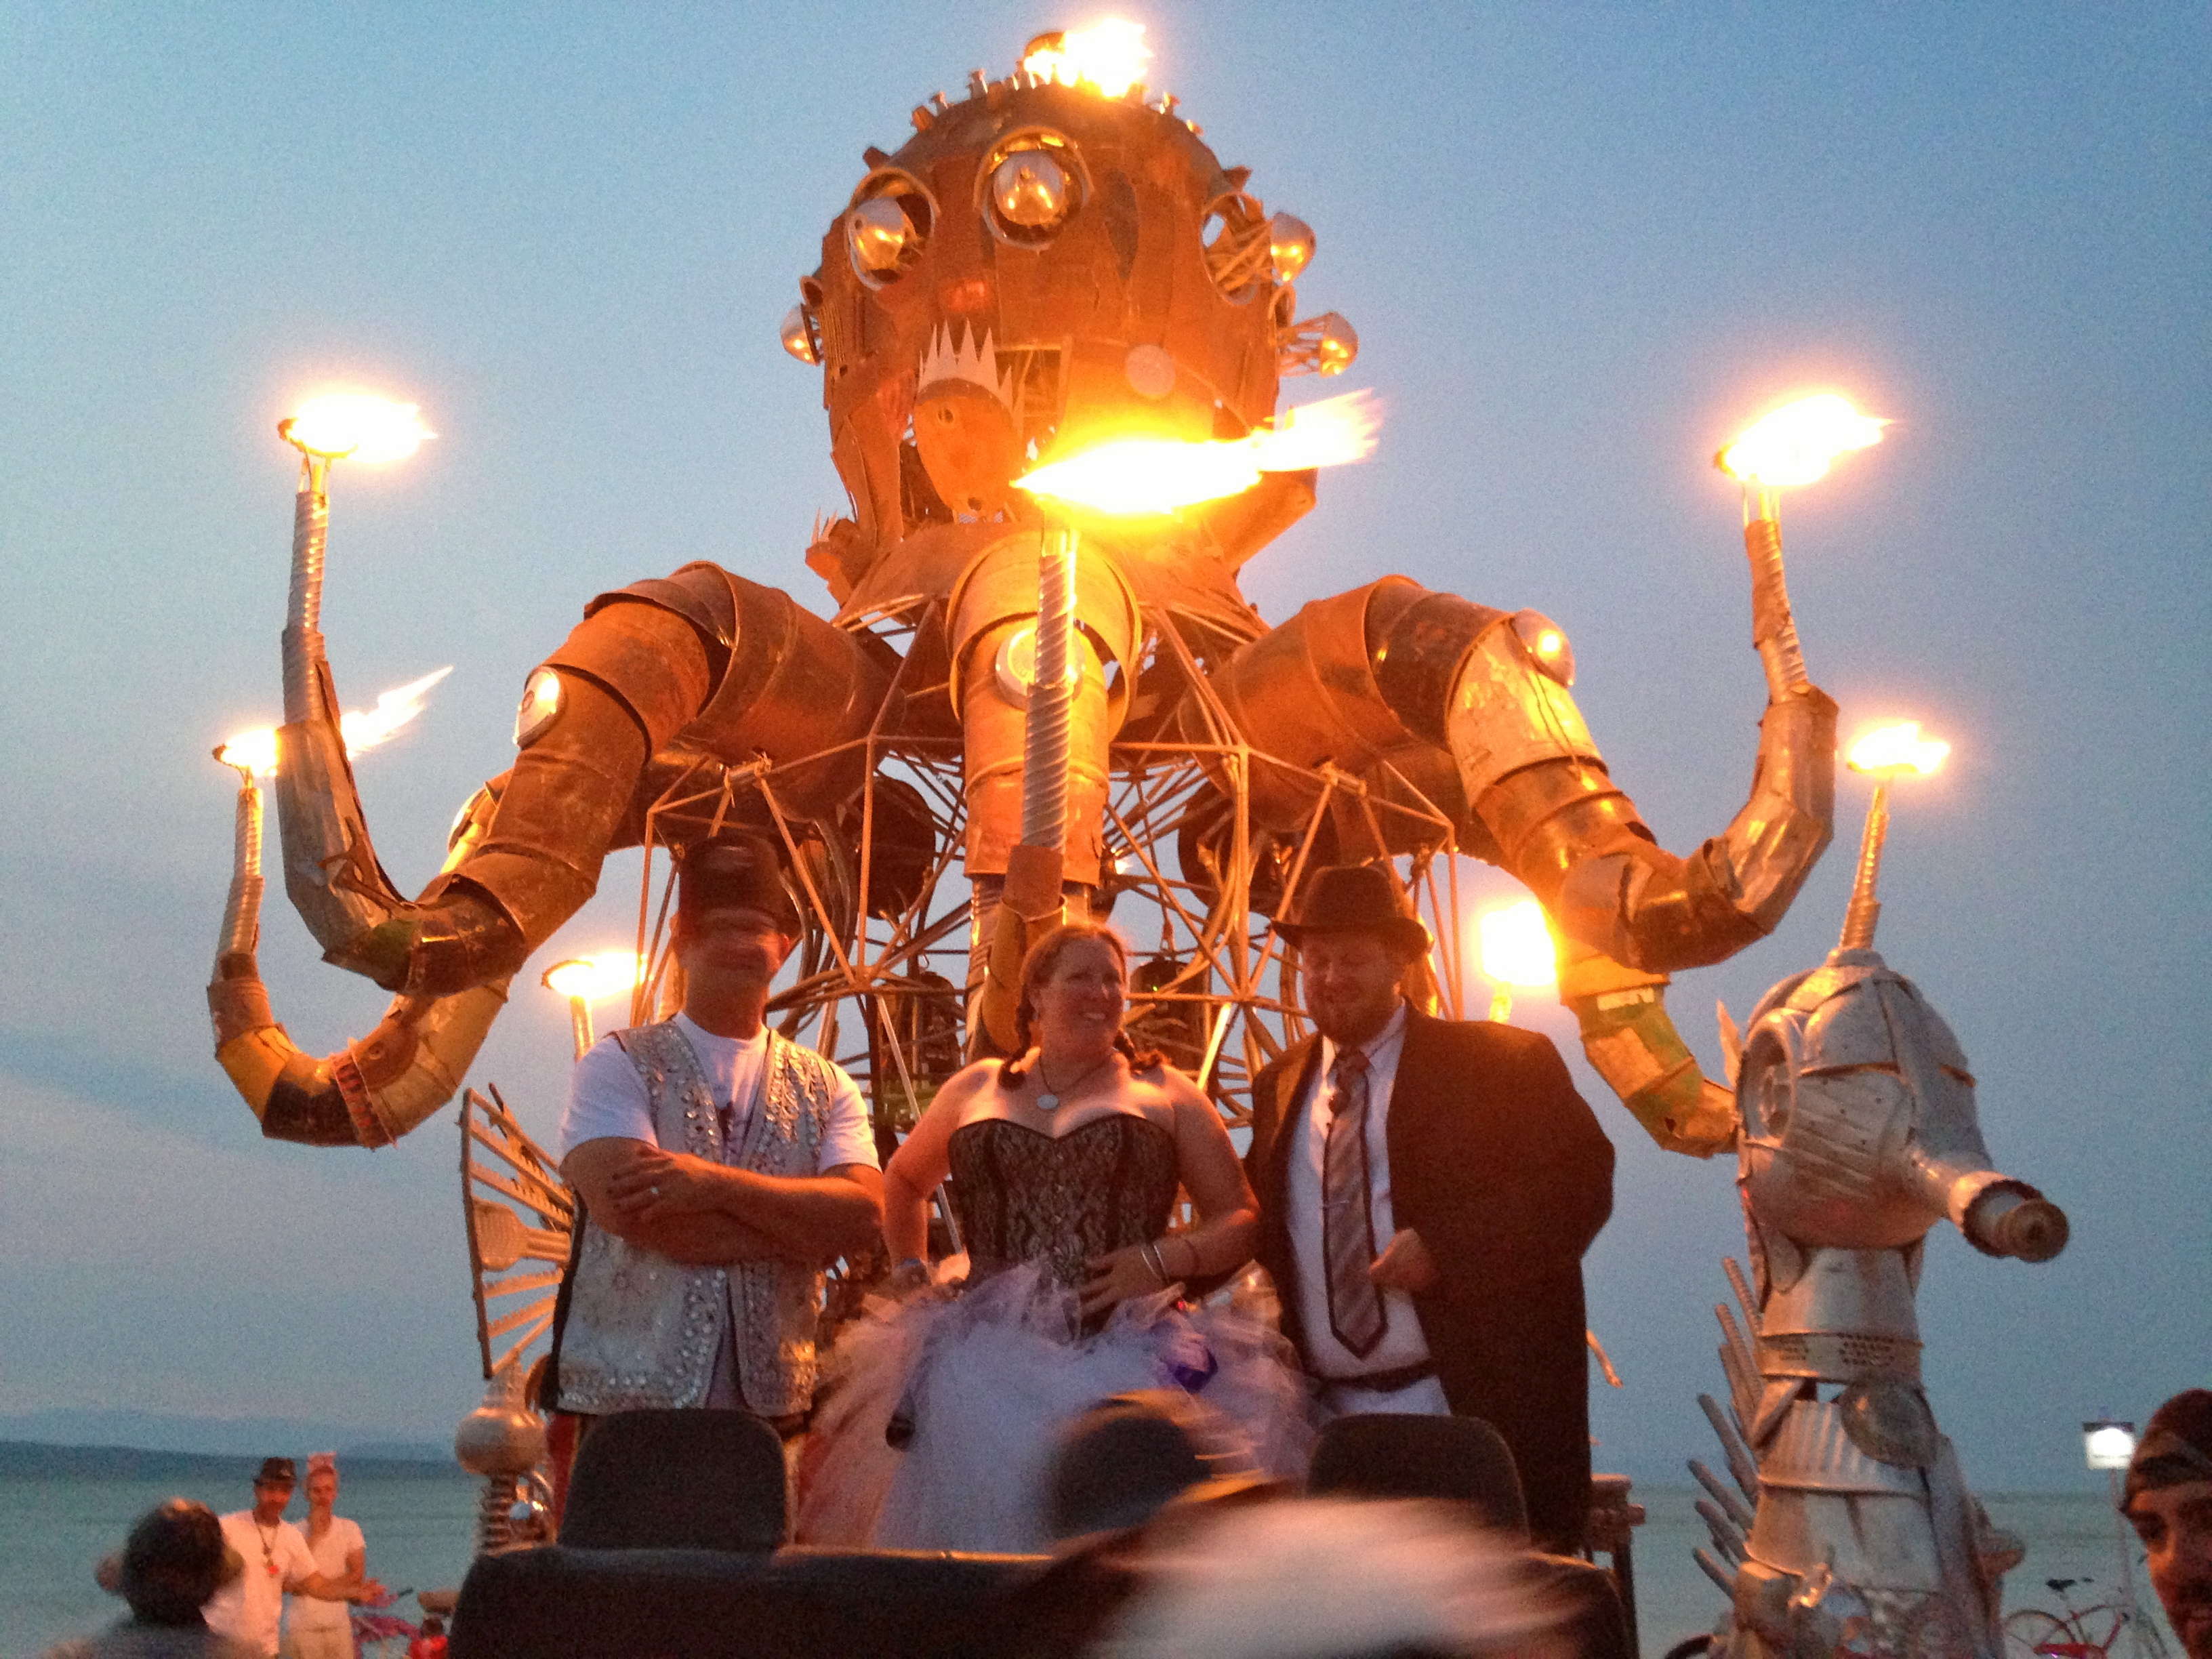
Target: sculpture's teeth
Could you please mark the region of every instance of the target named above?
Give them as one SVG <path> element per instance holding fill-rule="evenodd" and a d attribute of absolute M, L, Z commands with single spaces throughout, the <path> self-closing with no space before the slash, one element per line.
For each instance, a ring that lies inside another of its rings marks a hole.
<path fill-rule="evenodd" d="M 990 334 L 970 331 L 964 325 L 941 325 L 933 330 L 918 367 L 917 392 L 942 380 L 963 380 L 982 387 L 1011 410 L 1014 404 L 1012 376 L 999 374 L 994 345 Z"/>

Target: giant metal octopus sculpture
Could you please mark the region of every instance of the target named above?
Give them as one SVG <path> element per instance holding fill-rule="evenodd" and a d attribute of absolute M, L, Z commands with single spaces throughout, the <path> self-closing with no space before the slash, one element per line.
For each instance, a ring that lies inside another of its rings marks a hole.
<path fill-rule="evenodd" d="M 1562 940 L 1562 988 L 1594 1066 L 1662 1146 L 1705 1155 L 1734 1137 L 1729 1092 L 1701 1076 L 1661 1000 L 1670 971 L 1718 962 L 1772 930 L 1830 837 L 1835 705 L 1804 678 L 1773 556 L 1753 616 L 1770 689 L 1750 799 L 1723 833 L 1683 858 L 1659 848 L 1602 758 L 1571 698 L 1572 653 L 1554 624 L 1390 576 L 1313 603 L 1271 629 L 1238 592 L 1238 568 L 1315 504 L 1314 471 L 1267 472 L 1242 493 L 1151 517 L 1083 520 L 1069 635 L 1039 631 L 1039 563 L 1057 522 L 1014 481 L 1035 465 L 1133 432 L 1201 443 L 1240 440 L 1271 426 L 1284 375 L 1344 368 L 1357 339 L 1337 315 L 1297 319 L 1293 284 L 1313 253 L 1312 232 L 1263 206 L 1167 99 L 1076 72 L 1058 37 L 1041 37 L 1014 74 L 915 108 L 913 137 L 894 155 L 874 149 L 784 331 L 792 354 L 819 368 L 834 459 L 852 502 L 805 552 L 839 606 L 826 621 L 781 592 L 703 561 L 591 600 L 577 628 L 527 681 L 512 766 L 463 810 L 441 873 L 410 900 L 379 865 L 354 788 L 318 622 L 327 507 L 324 459 L 309 453 L 298 502 L 277 791 L 288 894 L 330 960 L 398 994 L 370 1036 L 318 1060 L 278 1027 L 254 963 L 256 881 L 236 885 L 210 995 L 220 1060 L 270 1137 L 323 1145 L 386 1144 L 451 1098 L 522 964 L 592 893 L 610 848 L 681 849 L 733 822 L 766 831 L 809 918 L 796 981 L 775 1003 L 780 1017 L 864 1075 L 888 1133 L 966 1054 L 1004 1048 L 1012 999 L 1005 972 L 1029 930 L 1070 908 L 1139 916 L 1139 1017 L 1237 1117 L 1245 1083 L 1295 1030 L 1294 963 L 1267 927 L 1308 870 L 1338 861 L 1399 859 L 1436 921 L 1446 1000 L 1458 990 L 1453 853 L 1503 866 L 1541 899 Z M 1066 811 L 1057 842 L 1024 833 L 1042 705 L 1064 723 L 1051 759 Z M 1033 664 L 1069 650 L 1068 693 Z M 668 1006 L 666 968 L 634 1011 Z"/>

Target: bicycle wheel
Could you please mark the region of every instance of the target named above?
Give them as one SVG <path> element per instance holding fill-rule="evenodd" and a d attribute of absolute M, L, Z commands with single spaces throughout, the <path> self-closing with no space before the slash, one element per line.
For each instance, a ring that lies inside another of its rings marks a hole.
<path fill-rule="evenodd" d="M 2003 1620 L 2004 1646 L 2007 1659 L 2049 1659 L 2054 1650 L 2064 1647 L 2074 1640 L 2073 1632 L 2065 1620 L 2041 1609 L 2020 1609 Z"/>

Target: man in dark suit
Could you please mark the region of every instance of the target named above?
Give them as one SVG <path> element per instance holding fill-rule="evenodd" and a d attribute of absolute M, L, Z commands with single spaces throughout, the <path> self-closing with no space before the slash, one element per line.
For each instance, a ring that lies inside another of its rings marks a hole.
<path fill-rule="evenodd" d="M 1499 1024 L 1432 1019 L 1407 1005 L 1406 978 L 1431 943 L 1385 866 L 1328 868 L 1313 878 L 1294 915 L 1276 927 L 1298 950 L 1300 994 L 1317 1033 L 1291 1048 L 1255 1080 L 1249 1173 L 1263 1212 L 1259 1258 L 1279 1286 L 1285 1327 L 1329 1416 L 1365 1412 L 1449 1412 L 1488 1420 L 1513 1449 L 1537 1544 L 1564 1553 L 1579 1547 L 1589 1502 L 1588 1376 L 1581 1258 L 1610 1213 L 1613 1152 L 1548 1038 Z"/>

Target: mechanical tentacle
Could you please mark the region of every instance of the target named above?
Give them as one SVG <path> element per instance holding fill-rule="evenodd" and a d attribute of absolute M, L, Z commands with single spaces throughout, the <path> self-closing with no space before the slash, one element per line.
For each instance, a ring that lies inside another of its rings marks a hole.
<path fill-rule="evenodd" d="M 243 781 L 239 799 L 234 876 L 208 995 L 219 1061 L 270 1139 L 329 1146 L 390 1144 L 428 1117 L 453 1095 L 506 996 L 505 981 L 442 999 L 399 998 L 367 1038 L 319 1060 L 303 1052 L 275 1019 L 258 967 L 258 913 L 264 883 L 261 858 L 263 817 L 259 791 L 250 777 Z M 455 835 L 456 858 L 479 836 L 494 794 L 489 785 L 465 810 Z"/>
<path fill-rule="evenodd" d="M 1394 577 L 1310 605 L 1279 629 L 1242 648 L 1212 676 L 1213 685 L 1252 743 L 1285 766 L 1256 762 L 1252 797 L 1267 827 L 1288 830 L 1312 811 L 1315 769 L 1327 763 L 1384 787 L 1393 771 L 1411 780 L 1456 821 L 1461 850 L 1507 868 L 1543 900 L 1562 934 L 1561 999 L 1577 1014 L 1589 1060 L 1661 1146 L 1703 1157 L 1725 1148 L 1735 1133 L 1729 1093 L 1705 1078 L 1665 1012 L 1666 968 L 1719 959 L 1769 930 L 1826 839 L 1826 760 L 1832 750 L 1832 704 L 1824 738 L 1772 714 L 1754 799 L 1726 837 L 1686 861 L 1659 850 L 1626 794 L 1614 785 L 1569 692 L 1572 656 L 1563 633 L 1535 612 L 1505 613 Z M 1611 871 L 1624 858 L 1647 872 L 1631 904 L 1593 912 L 1565 902 L 1570 879 L 1588 866 Z M 1773 854 L 1760 863 L 1759 909 L 1747 917 L 1728 896 L 1745 890 L 1730 872 L 1758 861 L 1723 846 L 1731 840 Z M 1340 847 L 1339 856 L 1380 856 L 1409 847 Z"/>
<path fill-rule="evenodd" d="M 518 732 L 521 749 L 483 841 L 394 916 L 330 948 L 329 958 L 409 995 L 444 995 L 510 974 L 594 892 L 604 854 L 616 843 L 650 758 L 672 739 L 728 759 L 758 752 L 795 765 L 782 785 L 786 799 L 806 812 L 829 811 L 857 786 L 865 761 L 855 749 L 881 702 L 890 676 L 864 641 L 803 610 L 787 595 L 702 563 L 594 600 L 567 641 L 532 675 Z"/>

